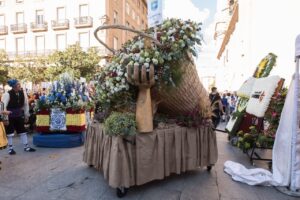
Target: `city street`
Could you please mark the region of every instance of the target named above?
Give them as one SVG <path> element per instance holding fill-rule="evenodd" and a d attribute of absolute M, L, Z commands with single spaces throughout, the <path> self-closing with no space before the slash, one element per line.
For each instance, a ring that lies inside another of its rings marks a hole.
<path fill-rule="evenodd" d="M 2 163 L 2 169 L 0 172 L 0 200 L 77 200 L 81 199 L 88 200 L 105 200 L 118 199 L 116 195 L 115 189 L 109 187 L 103 177 L 99 172 L 82 162 L 83 147 L 66 149 L 42 148 L 37 148 L 37 152 L 31 153 L 24 152 L 18 138 L 14 138 L 16 146 L 17 155 L 9 156 L 5 150 L 0 151 L 0 156 Z M 217 135 L 219 152 L 219 158 L 217 163 L 210 173 L 203 169 L 190 172 L 185 174 L 172 176 L 160 181 L 156 181 L 140 186 L 130 188 L 127 195 L 124 199 L 156 200 L 160 199 L 167 200 L 171 199 L 194 200 L 279 200 L 298 199 L 287 196 L 279 192 L 274 187 L 268 187 L 250 186 L 233 181 L 228 175 L 223 172 L 223 163 L 227 160 L 231 160 L 239 162 L 251 168 L 249 160 L 240 150 L 228 144 L 226 134 L 218 131 Z M 256 165 L 267 169 L 266 163 L 262 162 Z"/>

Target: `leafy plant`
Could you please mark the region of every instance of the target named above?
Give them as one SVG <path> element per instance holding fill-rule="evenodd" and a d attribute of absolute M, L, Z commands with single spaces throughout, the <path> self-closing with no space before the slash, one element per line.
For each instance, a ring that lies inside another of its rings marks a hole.
<path fill-rule="evenodd" d="M 135 135 L 136 133 L 136 125 L 135 116 L 133 113 L 123 112 L 125 113 L 116 112 L 112 112 L 109 116 L 104 122 L 104 127 L 107 134 L 113 136 L 124 136 Z"/>

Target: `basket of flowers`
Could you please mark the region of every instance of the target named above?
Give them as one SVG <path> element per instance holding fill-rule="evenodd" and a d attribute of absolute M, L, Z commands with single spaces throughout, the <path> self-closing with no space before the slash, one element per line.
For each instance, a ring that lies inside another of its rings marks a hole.
<path fill-rule="evenodd" d="M 177 19 L 168 19 L 155 28 L 146 29 L 145 32 L 138 31 L 122 25 L 106 25 L 97 28 L 94 33 L 99 42 L 113 52 L 113 56 L 108 64 L 102 68 L 101 72 L 96 77 L 97 84 L 96 89 L 98 104 L 101 112 L 124 111 L 133 111 L 136 107 L 136 113 L 137 125 L 140 132 L 151 132 L 154 126 L 148 123 L 152 120 L 156 110 L 171 116 L 181 116 L 193 112 L 197 109 L 197 114 L 201 119 L 210 117 L 209 109 L 210 105 L 207 91 L 204 88 L 199 79 L 195 64 L 192 57 L 197 55 L 196 45 L 201 45 L 200 29 L 200 24 L 190 21 L 184 21 Z M 137 33 L 138 35 L 131 40 L 124 44 L 122 48 L 117 51 L 110 48 L 102 41 L 98 37 L 97 32 L 104 29 L 121 29 Z M 143 105 L 148 104 L 148 106 Z"/>

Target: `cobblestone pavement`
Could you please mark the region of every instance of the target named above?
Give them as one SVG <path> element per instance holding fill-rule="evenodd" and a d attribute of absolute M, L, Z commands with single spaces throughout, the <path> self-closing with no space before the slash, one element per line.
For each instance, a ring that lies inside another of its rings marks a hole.
<path fill-rule="evenodd" d="M 12 156 L 7 155 L 7 150 L 0 151 L 0 159 L 2 162 L 2 169 L 0 172 L 0 200 L 107 200 L 118 199 L 115 193 L 115 189 L 109 187 L 101 174 L 94 169 L 89 167 L 82 161 L 83 147 L 65 149 L 43 148 L 37 148 L 37 152 L 31 153 L 24 152 L 18 138 L 14 138 L 17 154 Z M 143 200 L 224 200 L 279 200 L 298 199 L 282 194 L 272 187 L 267 187 L 251 186 L 233 181 L 228 175 L 223 172 L 223 165 L 226 160 L 230 160 L 237 161 L 251 168 L 249 160 L 240 150 L 228 144 L 226 133 L 217 132 L 219 155 L 219 159 L 216 165 L 209 174 L 205 169 L 200 169 L 180 175 L 174 175 L 163 180 L 153 182 L 140 186 L 130 188 L 127 195 L 122 199 Z M 256 165 L 262 167 L 267 168 L 267 163 L 261 162 Z"/>

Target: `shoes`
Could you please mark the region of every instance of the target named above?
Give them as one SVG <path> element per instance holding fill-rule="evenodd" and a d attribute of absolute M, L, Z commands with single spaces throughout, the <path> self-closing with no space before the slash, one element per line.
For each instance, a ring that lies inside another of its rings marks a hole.
<path fill-rule="evenodd" d="M 25 147 L 24 150 L 26 152 L 34 152 L 37 151 L 33 148 L 29 147 Z"/>
<path fill-rule="evenodd" d="M 9 149 L 8 153 L 10 154 L 8 155 L 15 155 L 17 153 L 13 150 L 15 149 Z"/>

